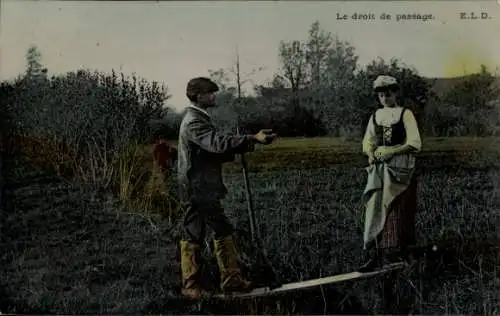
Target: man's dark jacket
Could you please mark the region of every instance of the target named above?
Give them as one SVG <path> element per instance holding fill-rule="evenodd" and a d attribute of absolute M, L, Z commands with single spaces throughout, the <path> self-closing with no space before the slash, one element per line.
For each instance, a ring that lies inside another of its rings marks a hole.
<path fill-rule="evenodd" d="M 179 190 L 181 201 L 185 202 L 202 201 L 212 201 L 222 199 L 227 193 L 227 189 L 223 183 L 222 174 L 222 163 L 234 160 L 237 153 L 249 152 L 254 150 L 254 144 L 250 135 L 243 135 L 239 136 L 227 134 L 223 134 L 217 131 L 211 120 L 210 116 L 195 107 L 189 106 L 180 126 L 178 148 L 178 171 Z"/>

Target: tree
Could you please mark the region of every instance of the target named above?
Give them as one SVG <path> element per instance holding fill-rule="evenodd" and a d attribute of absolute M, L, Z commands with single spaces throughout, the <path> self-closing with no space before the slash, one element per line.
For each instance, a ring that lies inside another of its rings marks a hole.
<path fill-rule="evenodd" d="M 441 115 L 448 120 L 454 115 L 458 129 L 456 130 L 457 136 L 490 136 L 494 133 L 498 124 L 498 110 L 493 101 L 498 97 L 495 87 L 495 78 L 483 64 L 479 73 L 468 76 L 454 86 L 450 91 L 443 96 L 442 102 L 442 106 L 450 108 L 452 107 L 458 110 L 453 113 L 448 113 L 448 115 Z"/>
<path fill-rule="evenodd" d="M 238 127 L 242 130 L 239 132 L 247 132 L 250 125 L 258 125 L 262 116 L 261 108 L 254 98 L 245 96 L 243 86 L 247 83 L 252 82 L 251 78 L 255 73 L 264 69 L 264 67 L 255 68 L 246 74 L 241 71 L 240 56 L 238 48 L 236 46 L 235 59 L 233 65 L 229 69 L 209 70 L 210 78 L 219 85 L 220 91 L 218 94 L 218 107 L 213 110 L 214 121 L 223 129 L 230 131 L 236 132 Z"/>
<path fill-rule="evenodd" d="M 341 41 L 337 34 L 335 38 L 327 52 L 324 62 L 324 70 L 322 70 L 321 82 L 318 87 L 314 90 L 313 100 L 316 105 L 316 112 L 319 113 L 322 120 L 330 135 L 345 136 L 351 136 L 359 123 L 359 113 L 358 109 L 360 105 L 357 102 L 357 96 L 359 87 L 356 86 L 355 73 L 357 66 L 358 57 L 355 53 L 354 47 L 348 41 Z"/>
<path fill-rule="evenodd" d="M 306 45 L 306 52 L 305 57 L 308 69 L 310 83 L 314 86 L 319 86 L 322 78 L 325 73 L 327 66 L 327 59 L 328 59 L 332 43 L 331 33 L 320 29 L 320 25 L 319 21 L 315 21 L 311 26 L 309 30 L 309 38 Z"/>
<path fill-rule="evenodd" d="M 220 91 L 227 91 L 231 89 L 231 85 L 232 83 L 230 78 L 229 77 L 228 71 L 227 69 L 219 68 L 221 69 L 214 70 L 210 69 L 208 70 L 209 74 L 209 76 L 219 87 Z"/>
<path fill-rule="evenodd" d="M 306 82 L 306 52 L 305 45 L 299 41 L 295 40 L 290 42 L 281 41 L 279 48 L 279 55 L 281 66 L 282 77 L 288 80 L 292 92 L 298 92 L 300 88 L 302 88 Z"/>
<path fill-rule="evenodd" d="M 35 79 L 40 78 L 45 76 L 47 72 L 47 69 L 43 67 L 41 62 L 42 56 L 40 51 L 36 45 L 31 45 L 28 49 L 25 56 L 27 62 L 26 77 L 29 79 Z"/>
<path fill-rule="evenodd" d="M 236 97 L 236 88 L 232 85 L 232 81 L 229 74 L 229 70 L 221 68 L 217 70 L 209 70 L 210 77 L 219 87 L 219 91 L 217 94 L 217 107 L 211 110 L 214 124 L 224 131 L 234 131 L 236 124 L 236 116 L 234 108 Z"/>
<path fill-rule="evenodd" d="M 330 86 L 339 81 L 346 83 L 353 80 L 355 72 L 357 68 L 357 63 L 359 58 L 355 53 L 355 48 L 347 41 L 341 41 L 336 35 L 334 43 L 327 53 L 325 62 L 326 66 L 324 72 L 326 81 Z"/>
<path fill-rule="evenodd" d="M 491 134 L 495 136 L 500 135 L 500 78 L 496 75 L 495 78 L 491 84 L 489 88 L 490 94 L 490 99 L 487 103 L 487 105 L 492 111 L 492 115 L 490 115 L 490 121 L 489 121 L 491 129 Z"/>

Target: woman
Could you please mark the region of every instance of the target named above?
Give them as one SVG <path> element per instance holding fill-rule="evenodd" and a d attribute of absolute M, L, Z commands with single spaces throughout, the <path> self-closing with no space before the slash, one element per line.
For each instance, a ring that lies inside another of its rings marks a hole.
<path fill-rule="evenodd" d="M 406 248 L 415 242 L 414 222 L 416 210 L 416 189 L 417 185 L 414 173 L 415 167 L 415 153 L 421 151 L 421 142 L 419 130 L 414 116 L 411 110 L 398 105 L 397 96 L 399 89 L 397 81 L 394 77 L 382 75 L 376 78 L 373 87 L 383 108 L 377 109 L 371 116 L 367 126 L 363 142 L 363 151 L 368 157 L 369 165 L 366 169 L 368 173 L 367 183 L 363 196 L 366 208 L 365 215 L 364 248 L 368 258 L 358 271 L 365 272 L 370 271 L 388 262 L 393 262 L 404 257 Z"/>

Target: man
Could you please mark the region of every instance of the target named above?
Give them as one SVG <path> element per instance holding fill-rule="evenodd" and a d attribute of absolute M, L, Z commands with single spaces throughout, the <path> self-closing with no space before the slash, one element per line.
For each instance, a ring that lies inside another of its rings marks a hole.
<path fill-rule="evenodd" d="M 224 213 L 220 201 L 227 194 L 227 190 L 222 180 L 222 163 L 235 160 L 235 154 L 253 151 L 255 143 L 270 144 L 277 135 L 270 134 L 271 130 L 263 130 L 255 135 L 245 135 L 237 136 L 222 134 L 218 132 L 212 123 L 209 115 L 206 110 L 215 106 L 215 94 L 218 90 L 217 84 L 207 78 L 199 77 L 188 81 L 186 94 L 191 103 L 181 123 L 179 136 L 178 151 L 178 177 L 181 202 L 185 211 L 184 222 L 184 234 L 180 243 L 181 253 L 182 294 L 191 299 L 200 299 L 205 292 L 200 282 L 198 262 L 207 224 L 213 229 L 215 234 L 214 240 L 215 252 L 221 276 L 221 282 L 220 286 L 223 292 L 246 292 L 251 290 L 251 282 L 244 279 L 241 274 L 233 238 L 233 227 Z"/>

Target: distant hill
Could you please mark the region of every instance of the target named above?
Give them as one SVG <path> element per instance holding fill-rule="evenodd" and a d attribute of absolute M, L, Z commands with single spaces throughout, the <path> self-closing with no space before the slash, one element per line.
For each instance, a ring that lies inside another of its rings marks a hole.
<path fill-rule="evenodd" d="M 472 75 L 468 75 L 464 76 L 457 77 L 439 78 L 428 78 L 428 79 L 432 84 L 432 88 L 431 88 L 437 95 L 441 96 L 445 94 L 451 90 L 455 85 L 465 80 L 471 76 Z"/>
<path fill-rule="evenodd" d="M 431 83 L 432 84 L 432 88 L 431 89 L 435 92 L 440 96 L 441 96 L 448 92 L 457 84 L 469 78 L 474 75 L 466 75 L 464 76 L 455 77 L 443 78 L 427 78 Z M 500 77 L 497 77 L 497 79 L 500 79 Z"/>

